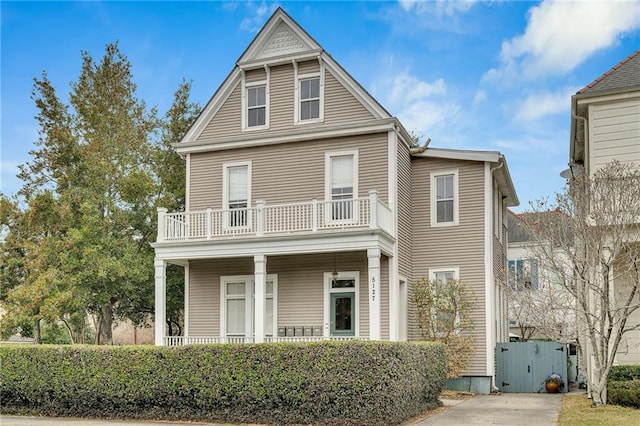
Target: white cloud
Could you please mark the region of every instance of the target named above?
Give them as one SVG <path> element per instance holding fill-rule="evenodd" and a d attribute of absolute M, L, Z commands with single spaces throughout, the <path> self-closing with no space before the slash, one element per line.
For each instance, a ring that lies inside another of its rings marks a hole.
<path fill-rule="evenodd" d="M 264 0 L 258 4 L 254 2 L 247 2 L 246 7 L 252 15 L 243 19 L 240 25 L 240 29 L 251 33 L 255 33 L 260 30 L 267 18 L 279 7 L 278 3 L 267 4 Z"/>
<path fill-rule="evenodd" d="M 427 136 L 432 137 L 443 131 L 447 124 L 453 123 L 462 108 L 448 96 L 446 83 L 442 77 L 431 82 L 422 80 L 405 70 L 392 76 L 387 75 L 380 78 L 374 85 L 374 91 L 376 95 L 389 110 L 394 115 L 398 117 L 407 130 L 420 132 Z"/>
<path fill-rule="evenodd" d="M 418 14 L 430 14 L 452 16 L 459 13 L 465 13 L 470 10 L 477 1 L 478 0 L 442 0 L 432 1 L 410 0 L 399 0 L 401 7 L 408 12 L 414 12 Z"/>
<path fill-rule="evenodd" d="M 430 83 L 422 81 L 415 77 L 410 75 L 406 72 L 403 72 L 392 79 L 391 91 L 388 95 L 388 101 L 394 104 L 402 102 L 413 102 L 432 95 L 441 95 L 446 94 L 446 84 L 442 78 Z"/>
<path fill-rule="evenodd" d="M 618 38 L 625 33 L 640 28 L 640 1 L 596 1 L 592 2 L 580 1 L 546 0 L 540 4 L 531 8 L 528 14 L 528 23 L 524 34 L 503 42 L 500 55 L 502 66 L 498 69 L 493 69 L 485 74 L 484 80 L 493 80 L 512 76 L 516 73 L 529 79 L 551 74 L 563 74 L 571 71 L 595 52 L 615 44 Z"/>
<path fill-rule="evenodd" d="M 474 96 L 473 103 L 475 105 L 477 105 L 485 101 L 487 98 L 486 92 L 483 90 L 477 90 Z"/>
<path fill-rule="evenodd" d="M 515 115 L 515 119 L 519 121 L 532 121 L 548 115 L 567 112 L 570 106 L 570 101 L 572 94 L 576 93 L 579 87 L 573 87 L 569 88 L 565 88 L 560 91 L 553 93 L 546 92 L 544 93 L 537 93 L 529 96 L 518 105 Z"/>

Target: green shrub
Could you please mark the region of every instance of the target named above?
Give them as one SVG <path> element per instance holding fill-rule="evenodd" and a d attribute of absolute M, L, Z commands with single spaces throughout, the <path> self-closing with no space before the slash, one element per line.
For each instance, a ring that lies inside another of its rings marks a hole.
<path fill-rule="evenodd" d="M 612 404 L 640 408 L 640 365 L 619 365 L 612 367 L 608 377 L 607 388 L 607 403 Z"/>
<path fill-rule="evenodd" d="M 445 382 L 447 371 L 445 349 L 440 343 L 354 342 L 289 343 L 244 345 L 208 345 L 180 347 L 8 346 L 0 347 L 0 399 L 5 413 L 27 412 L 63 416 L 173 419 L 260 423 L 394 424 L 416 415 L 435 405 Z"/>
<path fill-rule="evenodd" d="M 608 382 L 607 389 L 607 403 L 612 404 L 640 408 L 640 380 L 626 380 L 622 381 L 614 381 Z"/>
<path fill-rule="evenodd" d="M 612 367 L 609 373 L 608 377 L 608 381 L 617 381 L 636 380 L 640 380 L 640 365 L 618 365 Z"/>

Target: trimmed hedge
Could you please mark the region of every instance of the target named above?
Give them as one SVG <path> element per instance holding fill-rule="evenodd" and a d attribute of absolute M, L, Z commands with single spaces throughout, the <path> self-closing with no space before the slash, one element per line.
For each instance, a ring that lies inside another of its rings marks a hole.
<path fill-rule="evenodd" d="M 430 343 L 368 342 L 353 341 L 238 345 L 207 345 L 176 347 L 0 346 L 0 399 L 4 413 L 33 413 L 58 416 L 196 420 L 252 423 L 395 424 L 414 416 L 435 405 L 446 380 L 446 353 L 443 345 Z"/>
<path fill-rule="evenodd" d="M 640 365 L 621 365 L 617 366 L 613 366 L 608 376 L 607 389 L 607 403 L 612 404 L 640 408 Z"/>

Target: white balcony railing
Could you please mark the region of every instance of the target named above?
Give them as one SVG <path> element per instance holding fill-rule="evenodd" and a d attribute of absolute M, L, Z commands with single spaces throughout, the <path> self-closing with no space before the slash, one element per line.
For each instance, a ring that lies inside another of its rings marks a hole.
<path fill-rule="evenodd" d="M 377 191 L 370 191 L 369 197 L 344 200 L 320 201 L 315 199 L 310 202 L 268 205 L 261 201 L 256 202 L 255 208 L 212 210 L 168 213 L 166 209 L 158 209 L 158 242 L 195 240 L 245 236 L 258 236 L 310 232 L 348 228 L 361 228 L 382 229 L 393 236 L 393 217 L 391 209 L 378 199 Z"/>
<path fill-rule="evenodd" d="M 205 337 L 165 336 L 164 340 L 165 346 L 180 346 L 201 344 L 246 343 L 253 343 L 254 339 L 251 337 Z M 280 337 L 275 337 L 267 336 L 265 338 L 265 342 L 310 342 L 331 340 L 334 341 L 361 340 L 368 340 L 368 337 L 340 336 L 331 336 L 327 337 L 321 336 Z"/>

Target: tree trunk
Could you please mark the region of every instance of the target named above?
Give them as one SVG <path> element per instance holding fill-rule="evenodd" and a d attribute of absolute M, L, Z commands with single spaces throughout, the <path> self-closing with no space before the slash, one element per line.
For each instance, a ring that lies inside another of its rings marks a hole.
<path fill-rule="evenodd" d="M 113 308 L 112 304 L 108 304 L 102 306 L 100 310 L 99 323 L 99 329 L 97 333 L 97 344 L 102 345 L 113 345 L 112 329 L 113 317 Z"/>
<path fill-rule="evenodd" d="M 40 344 L 41 342 L 41 334 L 40 319 L 37 319 L 34 326 L 34 343 L 36 344 Z"/>

